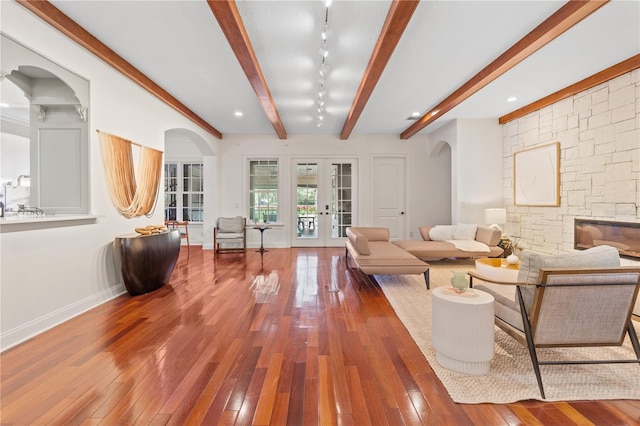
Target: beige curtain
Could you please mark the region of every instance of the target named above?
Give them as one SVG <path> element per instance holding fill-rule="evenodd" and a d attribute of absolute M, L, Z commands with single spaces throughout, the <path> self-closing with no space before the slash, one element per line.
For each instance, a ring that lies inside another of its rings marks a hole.
<path fill-rule="evenodd" d="M 114 135 L 98 131 L 109 192 L 113 203 L 119 213 L 128 218 L 138 217 L 144 215 L 150 216 L 155 208 L 162 167 L 162 151 L 157 150 L 142 146 Z M 140 155 L 137 170 L 134 166 L 133 161 L 132 144 L 140 146 Z"/>

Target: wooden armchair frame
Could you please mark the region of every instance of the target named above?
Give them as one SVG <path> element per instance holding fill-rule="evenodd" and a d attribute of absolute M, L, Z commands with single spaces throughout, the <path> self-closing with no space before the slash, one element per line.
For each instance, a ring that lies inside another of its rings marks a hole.
<path fill-rule="evenodd" d="M 189 222 L 187 221 L 165 220 L 165 225 L 169 229 L 176 229 L 179 231 L 181 239 L 187 239 L 187 246 L 190 251 L 190 245 L 188 228 Z"/>
<path fill-rule="evenodd" d="M 245 252 L 246 246 L 246 218 L 242 217 L 242 227 L 240 232 L 231 232 L 231 238 L 224 238 L 227 233 L 225 232 L 221 232 L 219 227 L 220 219 L 237 219 L 235 218 L 227 218 L 221 217 L 216 220 L 216 225 L 214 228 L 214 253 Z M 240 247 L 226 248 L 220 247 L 220 244 L 228 244 L 230 243 L 238 243 L 242 245 Z"/>
<path fill-rule="evenodd" d="M 496 316 L 496 325 L 512 337 L 528 348 L 541 395 L 544 400 L 545 395 L 540 372 L 540 365 L 630 363 L 640 364 L 640 344 L 631 318 L 632 312 L 640 287 L 640 268 L 616 267 L 618 268 L 540 269 L 539 284 L 529 284 L 497 281 L 469 271 L 471 286 L 474 278 L 490 284 L 509 285 L 516 285 L 516 295 L 524 331 Z M 568 347 L 620 346 L 628 334 L 637 359 L 626 359 L 550 361 L 538 361 L 537 348 Z M 585 333 L 585 338 L 572 338 L 564 330 L 572 329 Z M 532 304 L 527 308 L 525 292 L 534 287 Z M 590 306 L 597 306 L 601 309 L 590 310 L 580 303 Z M 593 336 L 587 336 L 589 327 L 593 327 Z M 575 292 L 582 292 L 577 298 Z"/>

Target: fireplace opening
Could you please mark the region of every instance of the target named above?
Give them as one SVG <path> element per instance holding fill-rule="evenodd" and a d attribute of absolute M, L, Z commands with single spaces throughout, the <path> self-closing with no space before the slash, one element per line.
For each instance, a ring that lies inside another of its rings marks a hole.
<path fill-rule="evenodd" d="M 582 219 L 576 218 L 574 222 L 574 248 L 582 250 L 601 245 L 608 245 L 617 248 L 621 256 L 636 259 L 640 259 L 640 223 L 634 223 L 613 221 Z"/>

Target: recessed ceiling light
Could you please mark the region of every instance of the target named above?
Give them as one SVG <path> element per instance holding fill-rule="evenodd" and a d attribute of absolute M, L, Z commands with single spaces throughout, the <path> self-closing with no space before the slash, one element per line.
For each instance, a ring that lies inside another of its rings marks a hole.
<path fill-rule="evenodd" d="M 517 99 L 517 97 L 510 97 L 506 99 L 508 103 L 509 102 L 515 102 Z"/>
<path fill-rule="evenodd" d="M 237 117 L 241 117 L 243 116 L 243 112 L 239 111 L 236 111 L 235 113 L 234 111 L 234 115 Z"/>
<path fill-rule="evenodd" d="M 411 115 L 411 117 L 418 117 L 420 116 L 420 112 L 413 112 Z"/>

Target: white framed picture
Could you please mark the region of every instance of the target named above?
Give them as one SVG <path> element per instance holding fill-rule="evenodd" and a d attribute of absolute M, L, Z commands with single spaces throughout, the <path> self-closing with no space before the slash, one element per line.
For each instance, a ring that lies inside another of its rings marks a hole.
<path fill-rule="evenodd" d="M 560 142 L 555 142 L 550 144 L 543 145 L 518 152 L 514 154 L 514 203 L 518 206 L 560 206 L 560 174 L 559 170 L 560 150 Z"/>

